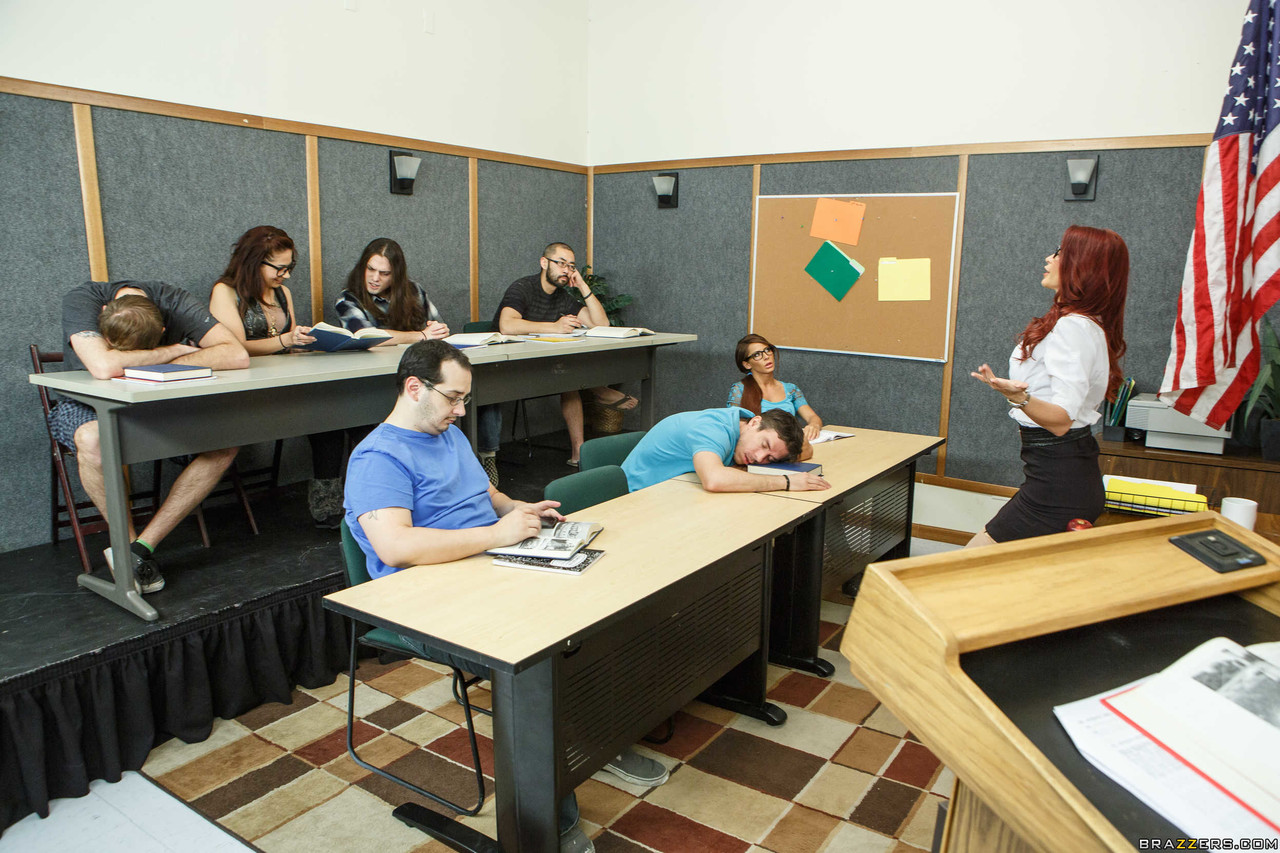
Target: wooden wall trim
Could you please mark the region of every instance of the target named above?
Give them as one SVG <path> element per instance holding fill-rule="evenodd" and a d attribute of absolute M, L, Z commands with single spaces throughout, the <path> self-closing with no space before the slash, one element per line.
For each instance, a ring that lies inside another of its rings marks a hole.
<path fill-rule="evenodd" d="M 90 275 L 93 281 L 108 281 L 109 279 L 96 159 L 96 151 L 93 133 L 91 108 L 85 104 L 75 103 L 72 107 L 75 139 L 86 233 Z"/>
<path fill-rule="evenodd" d="M 434 142 L 427 140 L 259 116 L 55 85 L 0 76 L 0 92 L 11 94 L 224 124 L 386 146 L 412 149 L 433 153 L 482 159 L 581 174 L 586 174 L 586 167 L 582 165 Z"/>
<path fill-rule="evenodd" d="M 470 314 L 472 322 L 479 320 L 479 210 L 478 159 L 471 156 L 468 160 L 468 204 L 469 226 L 469 280 Z M 459 329 L 453 331 L 460 332 L 463 330 Z"/>
<path fill-rule="evenodd" d="M 912 537 L 958 545 L 966 545 L 975 534 L 969 532 L 912 523 Z"/>
<path fill-rule="evenodd" d="M 1205 147 L 1213 140 L 1210 133 L 942 145 L 813 152 L 800 152 L 609 164 L 589 166 L 345 128 L 285 120 L 63 86 L 0 76 L 0 93 L 4 93 L 283 132 L 415 150 L 583 174 L 601 174 L 729 166 L 872 159 L 889 159 L 991 154 L 1186 147 Z"/>
<path fill-rule="evenodd" d="M 758 210 L 760 191 L 760 184 L 761 168 L 758 163 L 752 166 L 752 194 L 751 217 L 748 225 L 749 233 L 749 260 L 748 287 L 749 302 L 748 329 L 754 331 L 754 298 L 755 270 Z"/>
<path fill-rule="evenodd" d="M 587 169 L 586 182 L 586 239 L 585 256 L 587 265 L 594 267 L 594 170 L 590 165 Z"/>
<path fill-rule="evenodd" d="M 1002 497 L 1012 497 L 1018 490 L 1017 488 L 926 473 L 917 473 L 914 478 L 916 483 Z"/>
<path fill-rule="evenodd" d="M 958 190 L 956 232 L 956 240 L 953 249 L 953 263 L 950 287 L 950 313 L 948 319 L 948 347 L 945 355 L 939 426 L 939 435 L 945 438 L 948 436 L 954 353 L 957 333 L 956 324 L 958 310 L 960 275 L 963 249 L 964 222 L 967 186 L 968 154 L 960 154 L 959 159 L 957 184 Z M 937 475 L 945 475 L 947 445 L 943 444 L 937 452 Z"/>
<path fill-rule="evenodd" d="M 948 145 L 750 155 L 595 165 L 595 174 L 606 174 L 710 167 L 781 164 L 850 160 L 911 158 L 992 154 L 1031 153 L 1050 153 L 1083 150 L 1110 150 L 1191 147 L 1204 147 L 1212 142 L 1212 133 L 1151 136 L 960 144 Z"/>
<path fill-rule="evenodd" d="M 320 206 L 318 142 L 317 137 L 309 135 L 305 138 L 307 194 L 309 261 L 312 325 L 322 321 L 324 316 L 323 271 L 322 264 L 322 231 Z"/>

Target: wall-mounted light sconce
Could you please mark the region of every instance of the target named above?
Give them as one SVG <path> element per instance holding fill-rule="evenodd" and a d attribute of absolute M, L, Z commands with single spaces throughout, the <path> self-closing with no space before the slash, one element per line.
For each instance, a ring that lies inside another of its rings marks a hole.
<path fill-rule="evenodd" d="M 1098 156 L 1082 158 L 1068 158 L 1067 163 L 1067 176 L 1068 190 L 1065 197 L 1065 201 L 1093 201 L 1095 198 Z"/>
<path fill-rule="evenodd" d="M 661 173 L 652 178 L 657 197 L 658 209 L 673 209 L 678 207 L 678 173 Z"/>
<path fill-rule="evenodd" d="M 412 195 L 415 179 L 422 161 L 420 157 L 415 156 L 408 152 L 394 150 L 389 152 L 390 168 L 390 193 Z"/>

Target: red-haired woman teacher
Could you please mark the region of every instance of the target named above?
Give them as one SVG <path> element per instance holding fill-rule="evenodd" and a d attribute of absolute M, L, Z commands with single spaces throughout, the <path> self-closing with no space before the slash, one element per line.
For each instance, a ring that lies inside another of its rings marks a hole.
<path fill-rule="evenodd" d="M 1008 379 L 996 377 L 987 363 L 971 375 L 1003 395 L 1020 430 L 1025 480 L 1017 493 L 969 543 L 971 547 L 1064 531 L 1075 517 L 1093 521 L 1103 512 L 1104 490 L 1097 460 L 1099 449 L 1090 427 L 1100 419 L 1099 407 L 1104 399 L 1113 399 L 1122 377 L 1119 361 L 1126 349 L 1123 332 L 1129 261 L 1127 246 L 1119 235 L 1109 230 L 1073 225 L 1063 235 L 1060 247 L 1047 257 L 1042 285 L 1055 293 L 1050 310 L 1027 324 L 1010 358 Z"/>

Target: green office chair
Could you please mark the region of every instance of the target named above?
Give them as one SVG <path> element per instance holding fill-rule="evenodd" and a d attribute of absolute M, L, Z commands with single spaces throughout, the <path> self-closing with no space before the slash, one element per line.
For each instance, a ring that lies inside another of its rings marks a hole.
<path fill-rule="evenodd" d="M 595 438 L 584 442 L 580 450 L 580 470 L 585 471 L 607 465 L 619 466 L 639 441 L 646 435 L 647 431 L 636 431 Z"/>
<path fill-rule="evenodd" d="M 552 481 L 544 488 L 544 499 L 560 501 L 559 511 L 563 514 L 568 514 L 626 494 L 629 490 L 625 473 L 616 465 L 604 465 L 588 471 L 581 471 Z"/>
<path fill-rule="evenodd" d="M 496 330 L 492 321 L 472 321 L 464 324 L 463 333 L 488 333 Z"/>
<path fill-rule="evenodd" d="M 467 680 L 457 667 L 453 667 L 454 694 L 464 709 L 478 789 L 478 802 L 472 809 L 460 806 L 387 771 L 368 763 L 358 756 L 353 741 L 355 693 L 358 643 L 399 656 L 421 657 L 420 653 L 408 645 L 395 632 L 382 628 L 373 628 L 362 636 L 357 635 L 353 618 L 349 666 L 348 706 L 346 735 L 348 753 L 358 765 L 414 792 L 464 815 L 476 815 L 483 806 L 485 799 L 484 778 L 479 756 L 471 705 L 465 689 L 481 679 L 477 677 Z M 413 803 L 405 803 L 393 810 L 393 816 L 407 824 L 416 827 L 454 849 L 489 853 L 502 851 L 493 840 L 450 818 Z M 342 549 L 349 585 L 353 586 L 369 581 L 365 554 L 357 543 L 344 519 L 340 525 Z"/>

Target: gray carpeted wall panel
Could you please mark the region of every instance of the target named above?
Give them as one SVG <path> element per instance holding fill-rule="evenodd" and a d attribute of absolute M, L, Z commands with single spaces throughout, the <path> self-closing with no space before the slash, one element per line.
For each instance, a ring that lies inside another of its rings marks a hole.
<path fill-rule="evenodd" d="M 747 329 L 750 231 L 752 177 L 750 167 L 721 167 L 681 170 L 678 209 L 658 209 L 650 171 L 596 176 L 594 199 L 595 264 L 617 292 L 633 294 L 635 302 L 626 312 L 626 322 L 660 331 L 696 333 L 700 340 L 659 350 L 657 418 L 681 411 L 724 406 L 729 385 L 739 377 L 732 364 L 733 346 Z"/>
<path fill-rule="evenodd" d="M 35 387 L 28 384 L 30 344 L 61 351 L 61 292 L 90 278 L 71 104 L 0 94 L 0 289 L 16 326 L 0 349 L 0 374 L 10 399 L 0 416 L 0 462 L 6 473 L 6 487 L 0 494 L 0 552 L 48 541 L 49 445 Z M 68 565 L 77 564 L 73 545 L 68 546 Z"/>
<path fill-rule="evenodd" d="M 297 266 L 288 283 L 299 323 L 309 323 L 311 314 L 308 219 L 304 136 L 126 111 L 94 108 L 93 117 L 109 279 L 156 279 L 182 286 L 202 301 L 207 301 L 214 283 L 226 267 L 234 242 L 249 228 L 267 223 L 284 229 L 295 242 Z M 310 465 L 303 441 L 288 440 L 281 481 L 288 483 L 309 476 Z M 242 470 L 254 469 L 269 462 L 271 444 L 242 450 L 238 463 Z"/>
<path fill-rule="evenodd" d="M 469 315 L 469 248 L 468 171 L 466 158 L 413 151 L 423 159 L 412 195 L 396 195 L 389 192 L 388 147 L 326 139 L 318 140 L 321 221 L 323 225 L 324 318 L 337 325 L 334 303 L 365 246 L 376 237 L 388 237 L 398 242 L 404 251 L 410 277 L 425 288 L 452 331 L 460 332 Z"/>
<path fill-rule="evenodd" d="M 586 175 L 541 168 L 480 160 L 478 167 L 479 241 L 479 320 L 491 320 L 507 287 L 516 279 L 539 272 L 539 259 L 546 245 L 555 241 L 566 242 L 575 250 L 579 264 L 586 264 Z M 565 428 L 557 398 L 540 398 L 527 403 L 530 433 L 535 435 Z M 504 407 L 504 438 L 511 434 L 513 406 Z"/>
<path fill-rule="evenodd" d="M 968 375 L 985 361 L 1004 376 L 1015 338 L 1031 318 L 1047 311 L 1051 297 L 1040 285 L 1046 255 L 1054 251 L 1065 228 L 1072 223 L 1115 229 L 1128 242 L 1131 270 L 1126 319 L 1126 372 L 1137 379 L 1139 391 L 1156 391 L 1168 353 L 1169 337 L 1194 217 L 1203 155 L 1200 147 L 1091 152 L 1100 154 L 1096 202 L 1064 202 L 1066 153 L 981 155 L 970 157 L 963 259 L 950 416 L 947 475 L 1010 486 L 1021 482 L 1017 432 L 1000 397 Z"/>
<path fill-rule="evenodd" d="M 93 116 L 109 274 L 111 279 L 158 279 L 184 287 L 204 301 L 225 267 L 236 239 L 251 227 L 267 224 L 283 228 L 295 242 L 298 265 L 288 282 L 299 320 L 310 317 L 310 303 L 305 154 L 304 138 L 298 135 L 94 107 Z"/>

